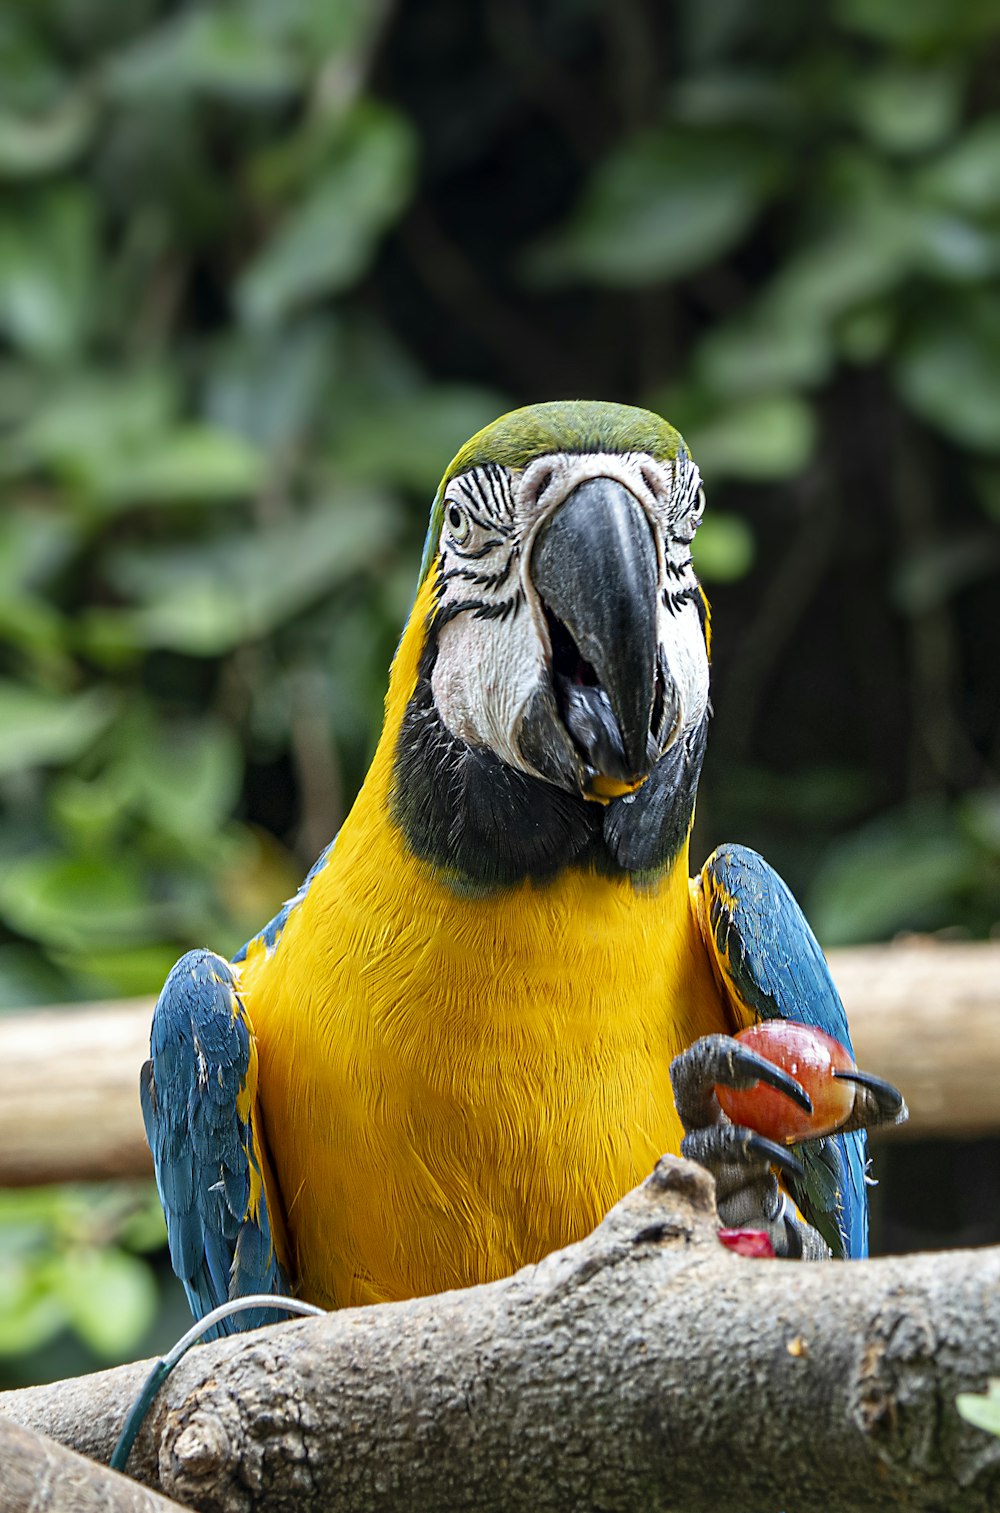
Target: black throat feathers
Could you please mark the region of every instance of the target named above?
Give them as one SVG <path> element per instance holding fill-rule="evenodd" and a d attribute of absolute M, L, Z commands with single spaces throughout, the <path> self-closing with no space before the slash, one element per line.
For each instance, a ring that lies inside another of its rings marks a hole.
<path fill-rule="evenodd" d="M 570 866 L 591 866 L 609 875 L 633 875 L 640 882 L 663 871 L 677 855 L 690 829 L 707 736 L 708 716 L 682 740 L 668 750 L 639 790 L 601 805 L 510 767 L 488 749 L 469 746 L 446 729 L 434 703 L 430 679 L 437 648 L 432 628 L 420 662 L 416 687 L 400 727 L 394 759 L 391 811 L 414 854 L 441 870 L 448 882 L 459 891 L 491 891 L 530 879 L 543 882 Z"/>

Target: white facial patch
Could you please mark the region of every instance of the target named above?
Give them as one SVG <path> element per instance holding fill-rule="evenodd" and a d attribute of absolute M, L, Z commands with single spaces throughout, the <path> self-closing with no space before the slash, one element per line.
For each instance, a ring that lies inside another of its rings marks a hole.
<path fill-rule="evenodd" d="M 674 739 L 701 723 L 709 700 L 709 667 L 700 611 L 700 592 L 691 562 L 690 545 L 703 505 L 699 472 L 686 456 L 661 462 L 644 453 L 555 454 L 537 459 L 519 474 L 490 463 L 452 479 L 445 493 L 441 547 L 438 651 L 431 679 L 436 708 L 449 731 L 471 745 L 488 747 L 513 768 L 533 773 L 517 748 L 521 719 L 537 688 L 548 676 L 550 645 L 545 616 L 528 571 L 534 539 L 539 527 L 578 485 L 592 478 L 614 478 L 633 494 L 651 524 L 658 559 L 658 627 L 661 659 L 675 685 L 680 712 Z"/>

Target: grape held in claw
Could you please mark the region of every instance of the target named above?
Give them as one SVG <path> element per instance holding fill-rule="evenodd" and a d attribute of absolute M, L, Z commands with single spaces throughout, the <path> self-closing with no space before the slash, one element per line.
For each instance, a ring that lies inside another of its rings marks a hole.
<path fill-rule="evenodd" d="M 855 1070 L 855 1064 L 847 1050 L 835 1038 L 816 1028 L 785 1020 L 764 1021 L 738 1033 L 736 1038 L 746 1047 L 783 1069 L 801 1085 L 813 1103 L 811 1115 L 796 1106 L 785 1094 L 759 1082 L 745 1092 L 717 1085 L 715 1091 L 720 1106 L 733 1123 L 747 1127 L 778 1143 L 790 1144 L 832 1133 L 845 1122 L 853 1110 L 855 1091 L 853 1083 L 838 1080 L 833 1072 Z"/>

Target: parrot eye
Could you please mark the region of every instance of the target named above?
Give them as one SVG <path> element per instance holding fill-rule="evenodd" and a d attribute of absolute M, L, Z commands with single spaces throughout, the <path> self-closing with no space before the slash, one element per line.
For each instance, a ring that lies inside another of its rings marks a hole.
<path fill-rule="evenodd" d="M 460 546 L 468 540 L 472 530 L 472 523 L 467 511 L 453 500 L 446 503 L 445 515 L 449 536 L 454 543 Z"/>
<path fill-rule="evenodd" d="M 699 486 L 696 499 L 691 512 L 691 518 L 693 523 L 699 523 L 704 513 L 706 502 L 704 486 Z"/>

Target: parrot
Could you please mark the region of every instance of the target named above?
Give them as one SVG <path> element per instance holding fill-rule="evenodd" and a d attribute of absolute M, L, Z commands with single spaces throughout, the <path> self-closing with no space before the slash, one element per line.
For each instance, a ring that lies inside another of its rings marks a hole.
<path fill-rule="evenodd" d="M 157 1001 L 139 1093 L 174 1267 L 197 1319 L 233 1297 L 291 1294 L 326 1309 L 408 1298 L 498 1279 L 582 1237 L 668 1153 L 688 1155 L 714 1174 L 721 1221 L 764 1231 L 778 1256 L 859 1258 L 867 1253 L 867 1128 L 902 1117 L 902 1098 L 888 1082 L 850 1069 L 851 1109 L 836 1132 L 784 1145 L 724 1116 L 715 1089 L 768 1087 L 808 1112 L 811 1098 L 798 1078 L 735 1039 L 740 1030 L 771 1019 L 817 1028 L 852 1052 L 844 1010 L 820 948 L 791 892 L 761 857 L 741 844 L 722 845 L 690 876 L 690 838 L 710 716 L 711 613 L 691 556 L 706 497 L 698 468 L 680 434 L 654 412 L 607 401 L 545 402 L 511 411 L 475 434 L 449 465 L 432 505 L 415 601 L 391 666 L 381 738 L 354 806 L 293 897 L 230 961 L 207 948 L 187 952 L 172 970 Z M 270 1321 L 275 1313 L 261 1306 L 218 1323 L 220 1334 Z"/>

